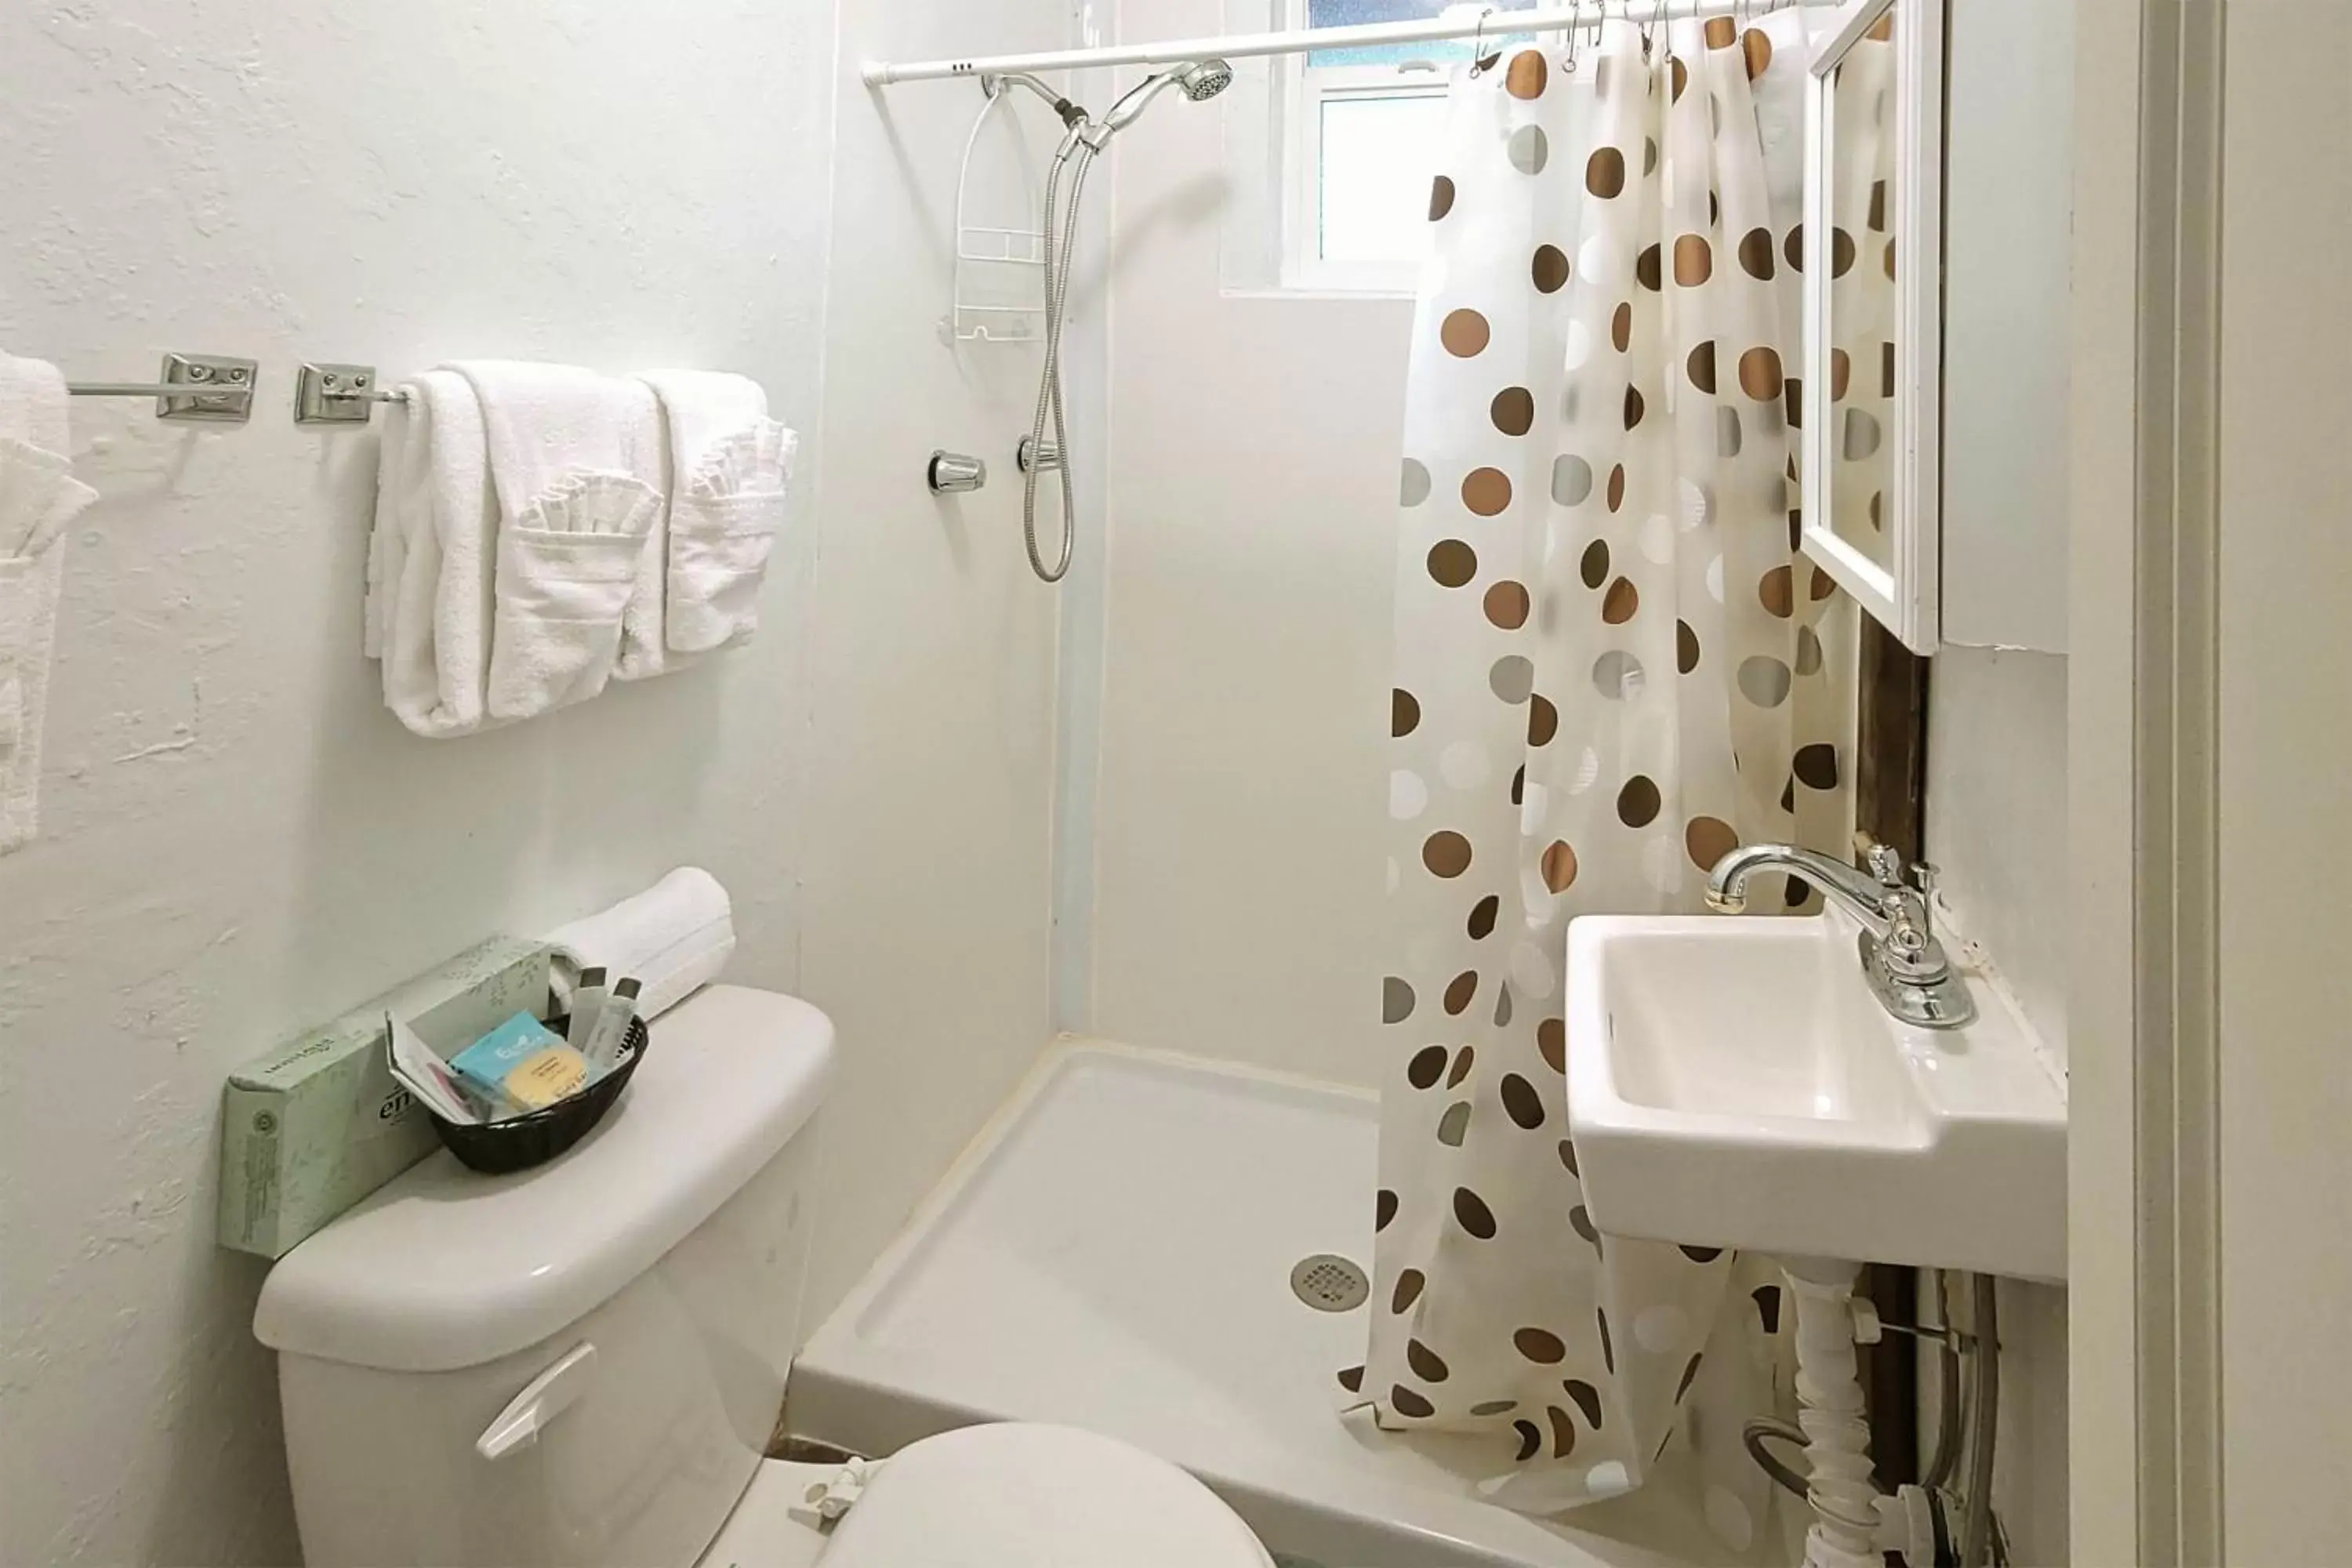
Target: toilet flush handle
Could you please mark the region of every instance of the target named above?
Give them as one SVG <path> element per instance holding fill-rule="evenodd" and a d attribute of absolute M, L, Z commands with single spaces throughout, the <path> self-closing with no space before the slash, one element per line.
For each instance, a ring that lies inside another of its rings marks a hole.
<path fill-rule="evenodd" d="M 593 1342 L 583 1342 L 541 1373 L 516 1395 L 477 1439 L 476 1449 L 483 1458 L 495 1461 L 516 1450 L 535 1444 L 542 1428 L 579 1398 L 588 1386 L 597 1353 Z"/>

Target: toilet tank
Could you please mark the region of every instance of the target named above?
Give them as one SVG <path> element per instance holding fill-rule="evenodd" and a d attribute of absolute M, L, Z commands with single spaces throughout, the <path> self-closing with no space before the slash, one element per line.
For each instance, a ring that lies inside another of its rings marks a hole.
<path fill-rule="evenodd" d="M 790 996 L 724 985 L 708 988 L 654 1022 L 649 1052 L 622 1100 L 588 1139 L 550 1165 L 505 1177 L 480 1176 L 438 1152 L 294 1249 L 270 1271 L 256 1314 L 256 1335 L 278 1352 L 289 1478 L 308 1568 L 433 1564 L 439 1568 L 688 1568 L 719 1529 L 756 1469 L 779 1415 L 786 1371 L 801 1338 L 801 1300 L 814 1219 L 813 1119 L 833 1070 L 834 1029 L 823 1013 Z"/>

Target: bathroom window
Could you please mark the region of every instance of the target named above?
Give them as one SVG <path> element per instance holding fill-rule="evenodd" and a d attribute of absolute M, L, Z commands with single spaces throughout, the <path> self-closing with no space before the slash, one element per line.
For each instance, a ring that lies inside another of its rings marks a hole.
<path fill-rule="evenodd" d="M 1283 58 L 1275 85 L 1280 104 L 1282 283 L 1286 289 L 1414 293 L 1423 247 L 1432 152 L 1441 141 L 1448 71 L 1470 54 L 1470 39 L 1404 45 L 1324 49 Z M 1492 5 L 1449 5 L 1444 0 L 1280 0 L 1285 28 L 1319 28 L 1437 18 L 1453 11 L 1530 9 L 1536 0 L 1496 0 Z M 1499 47 L 1512 37 L 1497 28 L 1489 34 L 1489 47 Z"/>

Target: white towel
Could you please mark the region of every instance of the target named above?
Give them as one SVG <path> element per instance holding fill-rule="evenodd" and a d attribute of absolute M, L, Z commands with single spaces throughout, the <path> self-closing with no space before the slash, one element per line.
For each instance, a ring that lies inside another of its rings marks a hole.
<path fill-rule="evenodd" d="M 37 831 L 40 762 L 64 555 L 58 543 L 66 527 L 97 496 L 95 491 L 71 476 L 66 383 L 55 365 L 0 353 L 0 855 L 28 843 Z"/>
<path fill-rule="evenodd" d="M 673 870 L 651 888 L 597 914 L 567 924 L 544 938 L 556 951 L 554 989 L 565 1007 L 582 968 L 599 965 L 607 971 L 608 984 L 634 976 L 641 983 L 640 1015 L 651 1019 L 720 974 L 735 946 L 730 896 L 709 872 L 691 867 Z"/>
<path fill-rule="evenodd" d="M 594 697 L 615 671 L 629 600 L 642 591 L 641 574 L 661 511 L 663 469 L 658 407 L 649 390 L 635 382 L 569 366 L 482 361 L 453 364 L 473 385 L 484 415 L 490 474 L 499 506 L 487 709 L 492 718 L 516 721 Z"/>
<path fill-rule="evenodd" d="M 454 372 L 434 370 L 404 384 L 408 398 L 388 407 L 383 440 L 375 529 L 371 541 L 369 615 L 370 652 L 382 658 L 385 703 L 413 732 L 438 739 L 494 727 L 485 710 L 493 584 L 492 503 L 483 416 L 470 382 Z"/>
<path fill-rule="evenodd" d="M 765 395 L 759 384 L 742 376 L 720 373 L 671 370 L 642 373 L 642 379 L 658 394 L 668 430 L 673 472 L 667 548 L 664 640 L 673 655 L 696 654 L 747 640 L 757 629 L 759 591 L 783 514 L 791 468 L 798 446 L 797 434 L 769 417 Z"/>

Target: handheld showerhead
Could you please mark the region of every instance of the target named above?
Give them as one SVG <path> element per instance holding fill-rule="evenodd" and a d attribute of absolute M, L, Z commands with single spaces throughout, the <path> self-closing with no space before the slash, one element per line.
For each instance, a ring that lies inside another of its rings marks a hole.
<path fill-rule="evenodd" d="M 1150 77 L 1119 100 L 1103 117 L 1100 125 L 1105 136 L 1124 129 L 1137 119 L 1154 99 L 1171 86 L 1180 86 L 1190 101 L 1204 101 L 1218 95 L 1232 83 L 1234 72 L 1225 60 L 1214 58 L 1179 66 Z"/>

